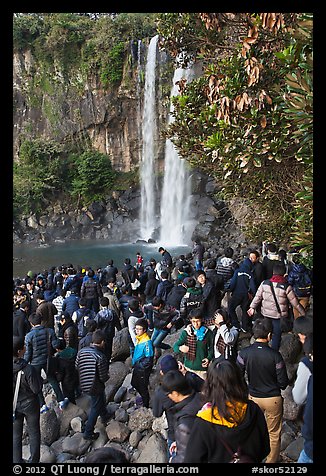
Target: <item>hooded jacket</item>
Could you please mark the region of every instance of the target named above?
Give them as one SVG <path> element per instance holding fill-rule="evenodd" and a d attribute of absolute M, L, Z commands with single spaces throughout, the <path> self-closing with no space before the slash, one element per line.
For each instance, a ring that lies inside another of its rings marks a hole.
<path fill-rule="evenodd" d="M 180 463 L 185 462 L 185 452 L 192 427 L 194 423 L 197 412 L 199 411 L 202 405 L 200 393 L 194 391 L 191 395 L 174 405 L 173 406 L 170 411 L 174 418 L 173 422 L 174 430 L 174 436 L 177 448 L 177 454 L 173 459 L 173 463 Z"/>
<path fill-rule="evenodd" d="M 41 391 L 43 383 L 41 378 L 39 374 L 34 367 L 27 363 L 27 361 L 22 358 L 14 357 L 13 360 L 13 395 L 14 395 L 17 377 L 19 371 L 22 370 L 23 372 L 21 378 L 16 409 L 23 412 L 30 404 L 32 402 L 38 403 L 38 396 L 37 394 Z"/>
<path fill-rule="evenodd" d="M 240 264 L 239 268 L 235 271 L 230 283 L 229 289 L 232 291 L 233 295 L 246 295 L 249 291 L 254 295 L 256 291 L 256 286 L 254 281 L 253 272 L 253 265 L 249 258 L 245 258 L 243 262 Z"/>
<path fill-rule="evenodd" d="M 263 413 L 257 404 L 249 399 L 248 404 L 240 404 L 243 417 L 239 423 L 230 423 L 219 416 L 216 409 L 212 419 L 211 409 L 206 405 L 197 414 L 190 434 L 189 441 L 186 448 L 184 461 L 188 463 L 229 463 L 231 456 L 219 438 L 222 438 L 234 452 L 241 446 L 242 452 L 250 457 L 259 464 L 270 452 L 269 435 L 265 418 Z"/>

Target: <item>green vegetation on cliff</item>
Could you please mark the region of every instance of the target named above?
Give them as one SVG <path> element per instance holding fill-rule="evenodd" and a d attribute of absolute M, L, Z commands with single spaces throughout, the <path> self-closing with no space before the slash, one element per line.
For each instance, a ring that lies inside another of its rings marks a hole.
<path fill-rule="evenodd" d="M 183 51 L 183 63 L 195 59 L 203 61 L 203 76 L 189 84 L 181 84 L 181 96 L 175 99 L 174 120 L 168 133 L 181 154 L 194 165 L 214 176 L 223 183 L 223 198 L 242 197 L 249 209 L 245 233 L 252 239 L 281 240 L 304 250 L 311 256 L 313 243 L 312 180 L 313 150 L 313 53 L 312 46 L 313 20 L 311 14 L 277 13 L 234 14 L 214 13 L 169 13 L 160 15 L 158 29 L 163 38 L 163 46 L 174 58 Z"/>

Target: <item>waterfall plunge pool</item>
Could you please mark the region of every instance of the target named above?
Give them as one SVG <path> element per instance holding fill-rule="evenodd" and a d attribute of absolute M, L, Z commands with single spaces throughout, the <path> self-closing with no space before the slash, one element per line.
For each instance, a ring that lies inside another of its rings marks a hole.
<path fill-rule="evenodd" d="M 19 244 L 13 246 L 13 278 L 24 277 L 29 270 L 37 273 L 54 266 L 71 263 L 75 266 L 79 265 L 83 267 L 90 266 L 94 269 L 106 266 L 109 259 L 112 259 L 119 270 L 123 268 L 124 259 L 129 257 L 133 266 L 136 262 L 136 254 L 139 250 L 145 261 L 152 257 L 159 261 L 161 260 L 161 255 L 158 251 L 158 247 L 162 246 L 168 250 L 173 257 L 191 252 L 191 247 L 184 245 L 170 247 L 160 242 L 147 244 L 142 242 L 136 243 L 108 243 L 107 241 L 93 240 L 72 240 L 62 243 L 56 243 L 45 246 L 38 246 L 31 244 Z"/>

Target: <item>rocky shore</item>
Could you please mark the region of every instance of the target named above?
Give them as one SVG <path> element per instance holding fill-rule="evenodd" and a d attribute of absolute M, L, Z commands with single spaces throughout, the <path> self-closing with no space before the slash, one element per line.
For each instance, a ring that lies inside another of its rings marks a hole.
<path fill-rule="evenodd" d="M 76 400 L 76 405 L 70 403 L 64 410 L 60 410 L 48 384 L 44 385 L 45 398 L 50 410 L 40 415 L 41 437 L 41 463 L 82 463 L 88 453 L 94 449 L 105 446 L 111 446 L 124 451 L 130 463 L 167 463 L 167 424 L 165 416 L 154 418 L 151 408 L 137 407 L 135 402 L 136 396 L 134 389 L 130 386 L 131 374 L 131 363 L 127 338 L 128 328 L 124 328 L 114 337 L 112 360 L 110 367 L 110 377 L 106 384 L 105 390 L 108 410 L 112 418 L 106 427 L 98 420 L 95 430 L 100 433 L 99 438 L 93 442 L 84 440 L 82 436 L 83 427 L 90 409 L 90 397 L 83 395 Z M 298 363 L 302 355 L 301 345 L 297 339 L 292 333 L 282 334 L 282 340 L 280 351 L 286 363 L 288 375 L 292 383 L 282 392 L 284 399 L 284 411 L 281 446 L 281 462 L 288 462 L 292 463 L 296 461 L 303 446 L 303 439 L 301 433 L 301 408 L 293 401 L 291 392 L 295 377 Z M 150 395 L 160 383 L 159 366 L 159 361 L 157 367 L 153 369 L 150 379 Z M 28 436 L 24 430 L 23 447 L 23 458 L 28 459 L 29 455 Z M 240 333 L 239 349 L 250 344 L 250 335 Z M 173 346 L 181 330 L 168 336 L 165 341 Z M 163 351 L 164 355 L 172 350 Z"/>

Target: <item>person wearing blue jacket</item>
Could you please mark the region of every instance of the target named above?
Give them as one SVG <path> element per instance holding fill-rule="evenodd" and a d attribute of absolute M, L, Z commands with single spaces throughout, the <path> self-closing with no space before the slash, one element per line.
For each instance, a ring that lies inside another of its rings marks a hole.
<path fill-rule="evenodd" d="M 229 304 L 228 310 L 232 325 L 238 328 L 245 332 L 251 332 L 252 327 L 252 323 L 247 313 L 250 304 L 251 296 L 254 296 L 256 292 L 256 287 L 253 272 L 253 264 L 249 258 L 245 258 L 238 268 L 236 269 L 232 278 L 231 279 L 229 289 L 232 293 L 232 295 Z M 242 312 L 241 327 L 239 324 L 236 309 L 240 305 Z"/>
<path fill-rule="evenodd" d="M 137 390 L 141 397 L 143 406 L 148 408 L 150 399 L 148 387 L 150 374 L 153 366 L 154 352 L 153 344 L 151 338 L 147 335 L 148 323 L 144 317 L 136 321 L 135 325 L 136 339 L 136 343 L 132 359 L 133 372 L 131 381 L 131 385 Z"/>

